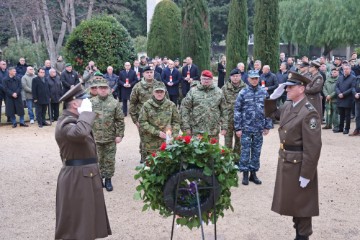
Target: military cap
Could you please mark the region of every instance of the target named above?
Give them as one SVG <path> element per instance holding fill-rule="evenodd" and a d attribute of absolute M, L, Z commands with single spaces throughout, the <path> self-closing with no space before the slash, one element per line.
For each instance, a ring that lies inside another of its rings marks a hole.
<path fill-rule="evenodd" d="M 108 87 L 108 81 L 104 78 L 102 73 L 100 72 L 95 72 L 95 73 L 92 79 L 94 83 L 93 82 L 93 86 L 102 87 L 100 86 L 107 87 Z"/>
<path fill-rule="evenodd" d="M 89 96 L 85 91 L 83 88 L 81 83 L 80 83 L 76 85 L 68 91 L 61 97 L 59 101 L 69 102 L 75 99 L 84 99 L 89 97 Z"/>
<path fill-rule="evenodd" d="M 260 76 L 259 75 L 259 71 L 255 70 L 250 70 L 248 75 L 250 79 L 251 78 L 259 78 Z"/>
<path fill-rule="evenodd" d="M 343 64 L 347 64 L 350 63 L 346 60 L 343 60 L 342 63 Z"/>
<path fill-rule="evenodd" d="M 230 72 L 230 76 L 237 74 L 241 74 L 238 69 L 234 69 Z"/>
<path fill-rule="evenodd" d="M 88 82 L 90 88 L 95 87 L 97 87 L 96 82 L 95 80 L 94 82 L 94 78 L 91 78 Z"/>
<path fill-rule="evenodd" d="M 203 72 L 202 70 L 201 76 L 209 78 L 211 78 L 212 80 L 213 76 L 212 72 L 208 70 L 204 70 Z"/>
<path fill-rule="evenodd" d="M 153 71 L 154 70 L 153 67 L 149 66 L 145 66 L 147 67 L 144 67 L 143 72 L 149 71 Z"/>
<path fill-rule="evenodd" d="M 70 63 L 66 63 L 65 66 L 66 67 L 72 66 L 72 64 Z"/>
<path fill-rule="evenodd" d="M 310 65 L 311 67 L 320 68 L 321 64 L 317 61 L 311 61 Z"/>
<path fill-rule="evenodd" d="M 309 63 L 307 62 L 302 62 L 299 67 L 301 68 L 305 67 L 309 67 Z"/>
<path fill-rule="evenodd" d="M 177 62 L 175 61 L 179 62 L 179 58 L 174 58 L 176 59 L 173 61 Z"/>
<path fill-rule="evenodd" d="M 309 79 L 302 75 L 298 73 L 291 71 L 290 71 L 288 75 L 288 79 L 287 80 L 284 84 L 284 85 L 289 86 L 299 85 L 306 86 L 309 82 L 310 84 L 310 79 Z"/>
<path fill-rule="evenodd" d="M 161 90 L 165 92 L 166 90 L 164 86 L 158 86 L 154 88 L 153 91 L 153 92 Z"/>
<path fill-rule="evenodd" d="M 338 71 L 340 70 L 336 67 L 334 67 L 330 70 L 333 71 Z"/>
<path fill-rule="evenodd" d="M 334 60 L 343 60 L 339 57 L 335 57 Z"/>

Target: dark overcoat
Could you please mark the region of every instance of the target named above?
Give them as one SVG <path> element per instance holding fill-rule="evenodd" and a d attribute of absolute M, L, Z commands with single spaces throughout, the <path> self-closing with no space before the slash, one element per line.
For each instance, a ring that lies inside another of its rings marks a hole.
<path fill-rule="evenodd" d="M 178 96 L 179 94 L 179 84 L 181 80 L 181 75 L 179 71 L 175 68 L 171 71 L 169 68 L 165 68 L 162 73 L 161 76 L 162 80 L 166 87 L 168 91 L 169 95 L 174 95 Z M 167 85 L 170 81 L 170 75 L 172 76 L 172 80 L 173 84 L 172 86 Z"/>
<path fill-rule="evenodd" d="M 103 238 L 111 235 L 111 231 L 107 214 L 104 197 L 101 178 L 98 163 L 79 166 L 65 166 L 65 163 L 59 172 L 56 195 L 56 222 L 55 239 L 87 239 L 92 240 L 98 238 Z M 92 112 L 83 112 L 78 116 L 65 109 L 62 116 L 58 120 L 55 131 L 55 138 L 60 149 L 60 156 L 64 164 L 66 160 L 97 158 L 95 141 L 91 130 L 96 114 Z"/>
<path fill-rule="evenodd" d="M 24 106 L 22 101 L 21 92 L 22 88 L 21 84 L 21 80 L 16 77 L 10 78 L 8 75 L 3 81 L 3 86 L 6 97 L 6 115 L 9 116 L 16 114 L 20 116 L 24 115 Z M 12 97 L 13 93 L 17 93 L 17 98 Z"/>
<path fill-rule="evenodd" d="M 309 217 L 319 215 L 318 184 L 317 171 L 317 167 L 322 145 L 321 136 L 321 120 L 319 115 L 305 97 L 294 108 L 291 101 L 287 101 L 278 112 L 280 115 L 279 131 L 280 145 L 276 178 L 272 207 L 272 211 L 285 215 L 297 217 Z M 300 188 L 299 176 L 310 180 L 309 184 L 304 188 Z M 290 146 L 294 149 L 289 149 Z"/>
<path fill-rule="evenodd" d="M 33 100 L 37 102 L 35 103 L 38 104 L 46 105 L 50 103 L 50 90 L 48 82 L 44 77 L 44 83 L 41 78 L 38 76 L 34 78 L 32 84 L 32 90 Z"/>
<path fill-rule="evenodd" d="M 342 98 L 337 97 L 337 105 L 338 107 L 351 108 L 353 103 L 354 97 L 353 99 L 352 88 L 353 84 L 355 81 L 356 77 L 350 74 L 351 75 L 346 76 L 346 77 L 343 75 L 339 76 L 338 80 L 336 84 L 335 90 L 337 95 L 338 95 L 341 93 L 342 93 L 344 97 Z"/>
<path fill-rule="evenodd" d="M 62 84 L 61 83 L 59 75 L 54 76 L 56 77 L 50 77 L 52 76 L 47 77 L 47 81 L 49 85 L 50 93 L 51 103 L 59 103 L 59 100 L 63 94 Z"/>
<path fill-rule="evenodd" d="M 122 99 L 130 100 L 130 96 L 133 88 L 136 83 L 138 82 L 137 78 L 136 73 L 134 70 L 130 69 L 127 73 L 126 70 L 121 71 L 119 74 L 119 81 L 118 85 L 120 89 Z M 129 88 L 123 86 L 125 85 L 127 77 L 128 78 L 130 86 Z"/>
<path fill-rule="evenodd" d="M 310 74 L 309 77 L 310 75 L 309 79 L 312 81 L 310 83 L 306 85 L 306 87 L 305 91 L 308 101 L 313 105 L 320 116 L 321 118 L 322 116 L 322 106 L 321 93 L 323 88 L 324 82 L 322 75 L 319 72 L 313 75 Z"/>
<path fill-rule="evenodd" d="M 190 83 L 184 79 L 187 77 L 188 70 L 190 74 L 190 78 L 191 78 L 194 80 L 200 80 L 200 75 L 199 68 L 194 64 L 192 64 L 189 71 L 189 66 L 184 66 L 182 69 L 182 80 L 181 84 L 182 88 L 182 93 L 184 97 L 185 97 L 188 92 L 189 92 L 190 88 Z"/>

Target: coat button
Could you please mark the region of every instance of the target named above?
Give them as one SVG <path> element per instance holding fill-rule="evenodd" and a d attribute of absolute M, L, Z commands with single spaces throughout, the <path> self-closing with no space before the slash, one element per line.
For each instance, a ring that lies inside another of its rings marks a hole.
<path fill-rule="evenodd" d="M 286 129 L 285 131 L 284 129 L 284 133 L 287 133 Z"/>
<path fill-rule="evenodd" d="M 90 177 L 94 176 L 93 175 L 93 173 L 90 173 Z"/>
<path fill-rule="evenodd" d="M 285 140 L 282 141 L 285 143 Z"/>
<path fill-rule="evenodd" d="M 296 161 L 298 160 L 293 160 L 294 163 L 298 162 Z"/>
<path fill-rule="evenodd" d="M 283 159 L 283 162 L 285 162 L 285 159 Z"/>

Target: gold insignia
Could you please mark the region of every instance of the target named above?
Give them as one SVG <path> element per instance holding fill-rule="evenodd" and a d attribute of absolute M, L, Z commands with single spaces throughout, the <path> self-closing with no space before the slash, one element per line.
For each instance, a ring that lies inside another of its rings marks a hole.
<path fill-rule="evenodd" d="M 316 129 L 317 125 L 317 122 L 315 118 L 311 118 L 310 120 L 309 127 L 310 125 L 310 129 Z"/>

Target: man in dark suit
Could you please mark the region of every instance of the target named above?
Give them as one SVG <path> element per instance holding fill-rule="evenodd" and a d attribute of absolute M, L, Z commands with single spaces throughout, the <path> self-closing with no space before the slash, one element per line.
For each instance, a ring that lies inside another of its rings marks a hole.
<path fill-rule="evenodd" d="M 135 71 L 131 69 L 131 65 L 129 61 L 124 64 L 125 70 L 122 70 L 119 74 L 119 81 L 118 85 L 120 89 L 122 102 L 123 104 L 123 110 L 124 116 L 127 116 L 128 109 L 127 108 L 127 101 L 130 100 L 130 96 L 132 91 L 133 86 L 138 82 L 137 78 L 136 73 Z"/>
<path fill-rule="evenodd" d="M 161 78 L 161 74 L 158 72 L 154 71 L 154 79 L 161 82 L 162 81 Z M 155 69 L 155 67 L 153 63 L 151 62 L 149 62 L 148 65 L 150 67 L 153 69 Z"/>
<path fill-rule="evenodd" d="M 158 72 L 161 76 L 161 74 L 163 70 L 160 66 L 157 60 L 156 59 L 152 59 L 152 63 L 154 64 L 154 68 L 155 72 Z"/>
<path fill-rule="evenodd" d="M 166 67 L 163 71 L 161 76 L 164 83 L 168 91 L 170 100 L 177 105 L 177 103 L 179 92 L 179 84 L 181 80 L 181 76 L 180 72 L 176 69 L 173 61 L 169 59 L 168 63 L 168 67 Z"/>
<path fill-rule="evenodd" d="M 143 68 L 140 67 L 140 62 L 137 60 L 135 60 L 133 64 L 132 70 L 134 70 L 136 74 L 138 82 L 139 81 L 140 81 L 142 77 Z"/>
<path fill-rule="evenodd" d="M 49 124 L 44 120 L 46 120 L 45 116 L 47 108 L 50 102 L 50 88 L 48 82 L 45 77 L 45 69 L 39 67 L 37 77 L 36 76 L 33 80 L 32 87 L 33 100 L 35 104 L 36 116 L 38 123 L 39 128 L 41 128 L 44 126 L 49 126 Z"/>
<path fill-rule="evenodd" d="M 197 66 L 194 63 L 193 65 L 193 61 L 191 57 L 187 57 L 186 60 L 187 64 L 182 70 L 182 91 L 184 98 L 190 89 L 190 84 L 195 80 L 199 80 L 200 78 L 199 70 Z"/>

